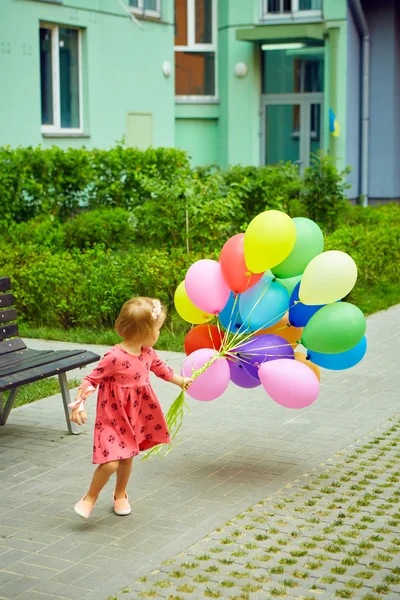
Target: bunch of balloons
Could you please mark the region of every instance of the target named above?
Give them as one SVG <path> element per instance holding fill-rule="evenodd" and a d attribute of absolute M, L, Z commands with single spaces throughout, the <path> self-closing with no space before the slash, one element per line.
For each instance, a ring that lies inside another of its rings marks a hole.
<path fill-rule="evenodd" d="M 320 385 L 320 367 L 333 370 L 347 369 L 357 364 L 366 352 L 366 319 L 359 308 L 343 300 L 354 287 L 357 277 L 357 266 L 349 254 L 339 251 L 324 251 L 323 233 L 316 223 L 306 218 L 292 218 L 280 211 L 270 210 L 257 215 L 250 223 L 245 233 L 236 234 L 226 242 L 217 261 L 205 259 L 191 265 L 184 280 L 176 290 L 174 300 L 177 311 L 183 319 L 195 325 L 185 337 L 186 358 L 181 373 L 195 378 L 187 394 L 200 401 L 210 401 L 220 396 L 231 382 L 242 388 L 252 388 L 262 385 L 270 397 L 282 406 L 299 409 L 311 405 L 318 396 Z M 296 350 L 300 344 L 306 352 Z"/>

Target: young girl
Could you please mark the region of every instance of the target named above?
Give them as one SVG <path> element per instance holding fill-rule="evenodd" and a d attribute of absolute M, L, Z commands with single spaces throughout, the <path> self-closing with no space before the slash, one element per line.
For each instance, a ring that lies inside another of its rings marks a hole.
<path fill-rule="evenodd" d="M 117 515 L 128 515 L 131 511 L 126 490 L 131 472 L 133 458 L 141 451 L 149 449 L 158 444 L 167 444 L 171 441 L 164 416 L 160 405 L 150 383 L 148 372 L 152 371 L 159 377 L 186 389 L 191 385 L 191 379 L 178 375 L 159 358 L 152 347 L 157 341 L 166 316 L 165 312 L 159 300 L 142 297 L 136 297 L 125 303 L 115 323 L 115 329 L 124 341 L 116 345 L 106 354 L 91 374 L 85 377 L 78 391 L 76 401 L 70 404 L 72 410 L 70 420 L 81 426 L 87 419 L 83 401 L 99 386 L 94 434 L 93 463 L 99 465 L 95 472 L 88 492 L 75 506 L 75 512 L 84 519 L 88 518 L 101 490 L 108 481 L 112 474 L 116 472 L 116 484 L 113 498 L 114 502 L 114 510 Z"/>

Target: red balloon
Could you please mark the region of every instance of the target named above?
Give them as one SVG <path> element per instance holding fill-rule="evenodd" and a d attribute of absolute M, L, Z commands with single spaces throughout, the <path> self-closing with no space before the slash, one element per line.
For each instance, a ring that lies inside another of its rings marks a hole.
<path fill-rule="evenodd" d="M 258 282 L 264 273 L 255 274 L 250 272 L 246 265 L 244 254 L 244 233 L 240 233 L 230 238 L 223 247 L 219 258 L 222 274 L 230 289 L 235 293 L 240 293 L 244 292 Z"/>
<path fill-rule="evenodd" d="M 215 325 L 206 324 L 202 324 L 196 326 L 189 331 L 184 340 L 184 348 L 186 355 L 188 355 L 197 350 L 203 348 L 207 348 L 219 350 L 222 344 L 223 339 L 223 335 Z"/>

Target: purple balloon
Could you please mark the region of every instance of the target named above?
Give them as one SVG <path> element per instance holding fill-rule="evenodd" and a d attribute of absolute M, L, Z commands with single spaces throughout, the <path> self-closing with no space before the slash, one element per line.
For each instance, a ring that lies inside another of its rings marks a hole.
<path fill-rule="evenodd" d="M 259 366 L 265 362 L 284 358 L 289 359 L 294 359 L 294 351 L 291 345 L 283 338 L 274 334 L 264 334 L 255 337 L 245 344 L 236 350 L 233 350 L 243 365 L 248 374 L 255 379 L 259 381 L 258 370 Z"/>
<path fill-rule="evenodd" d="M 228 362 L 230 369 L 230 373 L 231 381 L 236 385 L 242 388 L 248 389 L 257 387 L 261 384 L 260 380 L 249 375 L 245 369 L 243 363 L 230 360 Z M 258 370 L 258 368 L 254 367 L 253 368 Z"/>

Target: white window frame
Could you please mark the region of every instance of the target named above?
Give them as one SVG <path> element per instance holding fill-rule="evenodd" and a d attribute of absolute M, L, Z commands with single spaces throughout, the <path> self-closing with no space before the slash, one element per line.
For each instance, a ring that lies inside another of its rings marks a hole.
<path fill-rule="evenodd" d="M 154 18 L 161 19 L 161 0 L 157 0 L 156 9 L 157 10 L 147 9 L 144 8 L 144 0 L 138 0 L 138 6 L 136 7 L 129 5 L 129 10 L 135 15 Z"/>
<path fill-rule="evenodd" d="M 41 132 L 45 134 L 83 134 L 83 109 L 82 86 L 82 29 L 76 27 L 72 27 L 68 25 L 40 22 L 39 28 L 51 30 L 52 65 L 53 103 L 53 125 L 41 124 Z M 61 128 L 61 121 L 60 84 L 59 45 L 59 27 L 78 31 L 78 56 L 79 116 L 80 128 Z"/>
<path fill-rule="evenodd" d="M 261 20 L 278 20 L 287 19 L 289 20 L 294 18 L 297 19 L 322 18 L 322 9 L 312 10 L 299 10 L 299 0 L 291 0 L 291 11 L 287 12 L 283 11 L 284 4 L 284 0 L 279 0 L 281 9 L 280 12 L 268 12 L 268 0 L 261 0 Z"/>
<path fill-rule="evenodd" d="M 189 52 L 193 53 L 200 52 L 214 52 L 214 65 L 215 71 L 214 75 L 215 81 L 215 95 L 176 95 L 175 99 L 177 103 L 205 103 L 216 102 L 218 99 L 218 73 L 217 50 L 217 0 L 212 0 L 212 39 L 211 43 L 206 43 L 200 44 L 195 42 L 195 0 L 187 0 L 187 45 L 179 45 L 174 47 L 174 52 Z"/>

